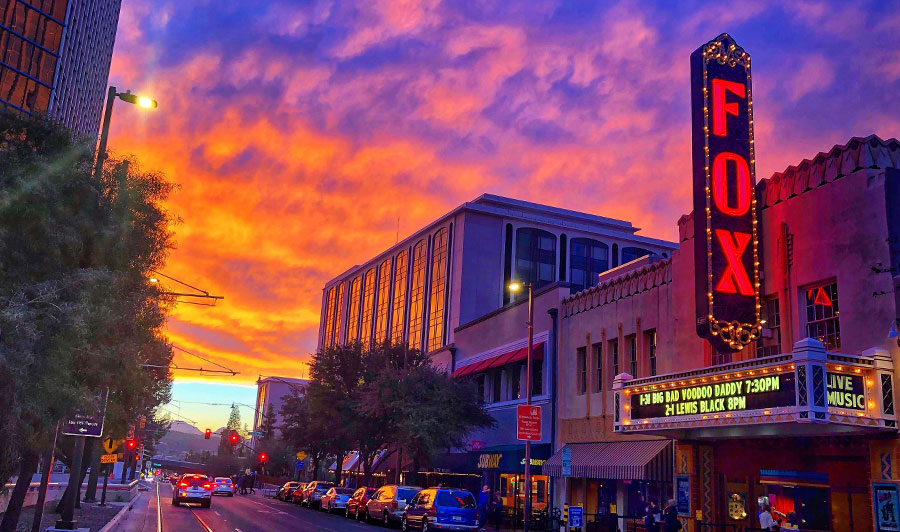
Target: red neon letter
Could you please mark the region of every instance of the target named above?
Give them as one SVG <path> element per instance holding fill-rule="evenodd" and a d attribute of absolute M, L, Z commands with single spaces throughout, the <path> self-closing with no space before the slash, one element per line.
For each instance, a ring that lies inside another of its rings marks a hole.
<path fill-rule="evenodd" d="M 751 182 L 749 166 L 744 158 L 737 154 L 730 152 L 721 152 L 715 157 L 712 167 L 712 194 L 715 206 L 724 214 L 735 217 L 741 216 L 749 212 L 751 201 Z M 728 206 L 727 176 L 727 161 L 734 161 L 736 168 L 736 181 L 737 203 L 734 207 Z"/>
<path fill-rule="evenodd" d="M 715 233 L 727 261 L 727 265 L 720 280 L 716 286 L 716 291 L 726 293 L 738 293 L 745 296 L 754 296 L 753 286 L 745 269 L 741 258 L 750 241 L 751 235 L 746 233 L 737 232 L 733 233 L 722 229 L 716 229 Z"/>
<path fill-rule="evenodd" d="M 727 127 L 726 114 L 730 114 L 734 116 L 738 116 L 738 106 L 736 102 L 726 103 L 726 91 L 734 94 L 744 99 L 746 92 L 744 84 L 714 78 L 712 81 L 712 98 L 713 132 L 715 136 L 727 136 Z"/>

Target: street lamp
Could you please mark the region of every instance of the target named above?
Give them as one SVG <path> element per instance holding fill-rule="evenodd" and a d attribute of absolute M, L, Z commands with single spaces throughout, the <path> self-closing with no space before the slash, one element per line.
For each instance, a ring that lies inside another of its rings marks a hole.
<path fill-rule="evenodd" d="M 102 166 L 106 156 L 106 151 L 112 110 L 115 99 L 118 98 L 125 102 L 133 104 L 146 109 L 154 109 L 158 107 L 157 101 L 150 98 L 133 94 L 129 90 L 123 93 L 118 93 L 115 86 L 110 86 L 108 90 L 102 128 L 97 153 L 95 171 L 95 178 L 99 177 L 102 170 Z"/>
<path fill-rule="evenodd" d="M 527 287 L 528 293 L 528 318 L 526 323 L 528 332 L 527 336 L 526 377 L 526 405 L 530 406 L 532 402 L 532 370 L 533 348 L 533 282 L 524 283 L 517 281 L 513 281 L 509 283 L 508 288 L 511 292 L 515 293 Z M 523 526 L 524 532 L 528 532 L 531 516 L 532 501 L 531 498 L 532 493 L 531 486 L 531 441 L 526 439 L 525 446 L 525 498 L 524 521 Z"/>

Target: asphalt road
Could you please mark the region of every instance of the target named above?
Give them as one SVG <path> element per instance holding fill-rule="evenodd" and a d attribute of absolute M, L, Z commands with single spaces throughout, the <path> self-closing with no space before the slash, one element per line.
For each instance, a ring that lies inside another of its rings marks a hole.
<path fill-rule="evenodd" d="M 140 532 L 294 532 L 378 532 L 386 529 L 376 525 L 355 522 L 337 514 L 332 515 L 276 500 L 265 498 L 259 494 L 229 497 L 215 496 L 209 509 L 183 505 L 176 507 L 171 506 L 172 487 L 166 483 L 152 485 L 147 513 L 150 518 L 145 519 Z"/>

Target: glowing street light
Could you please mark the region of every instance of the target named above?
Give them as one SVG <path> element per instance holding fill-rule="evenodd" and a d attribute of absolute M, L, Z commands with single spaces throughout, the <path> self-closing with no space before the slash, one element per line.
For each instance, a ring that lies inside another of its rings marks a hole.
<path fill-rule="evenodd" d="M 158 107 L 157 101 L 147 97 L 133 94 L 129 90 L 123 93 L 118 93 L 115 86 L 110 86 L 108 90 L 101 134 L 97 151 L 95 169 L 95 177 L 99 177 L 103 163 L 106 157 L 106 151 L 109 129 L 114 100 L 118 98 L 125 102 L 133 104 L 146 109 L 154 109 Z"/>
<path fill-rule="evenodd" d="M 528 332 L 527 336 L 526 377 L 526 405 L 532 405 L 532 380 L 533 338 L 533 312 L 534 308 L 533 295 L 533 290 L 534 286 L 532 282 L 523 283 L 518 281 L 513 281 L 508 284 L 508 289 L 514 293 L 521 291 L 524 287 L 528 289 L 528 319 L 526 324 Z M 524 531 L 528 532 L 530 525 L 532 504 L 531 471 L 531 441 L 526 439 L 525 446 L 525 490 Z"/>

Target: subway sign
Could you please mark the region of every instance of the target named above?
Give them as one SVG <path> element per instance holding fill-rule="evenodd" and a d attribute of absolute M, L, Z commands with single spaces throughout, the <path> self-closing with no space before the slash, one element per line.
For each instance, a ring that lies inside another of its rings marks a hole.
<path fill-rule="evenodd" d="M 727 33 L 699 47 L 691 56 L 692 116 L 692 161 L 693 165 L 695 294 L 698 335 L 707 340 L 719 351 L 739 351 L 759 337 L 761 328 L 759 309 L 759 257 L 756 221 L 755 165 L 750 57 Z"/>
<path fill-rule="evenodd" d="M 634 393 L 630 395 L 629 409 L 631 420 L 713 414 L 713 415 L 752 410 L 761 410 L 793 407 L 796 403 L 795 391 L 796 387 L 794 371 L 784 373 L 749 376 L 691 386 Z M 827 372 L 828 403 L 830 407 L 864 411 L 866 407 L 864 380 L 862 376 Z"/>

